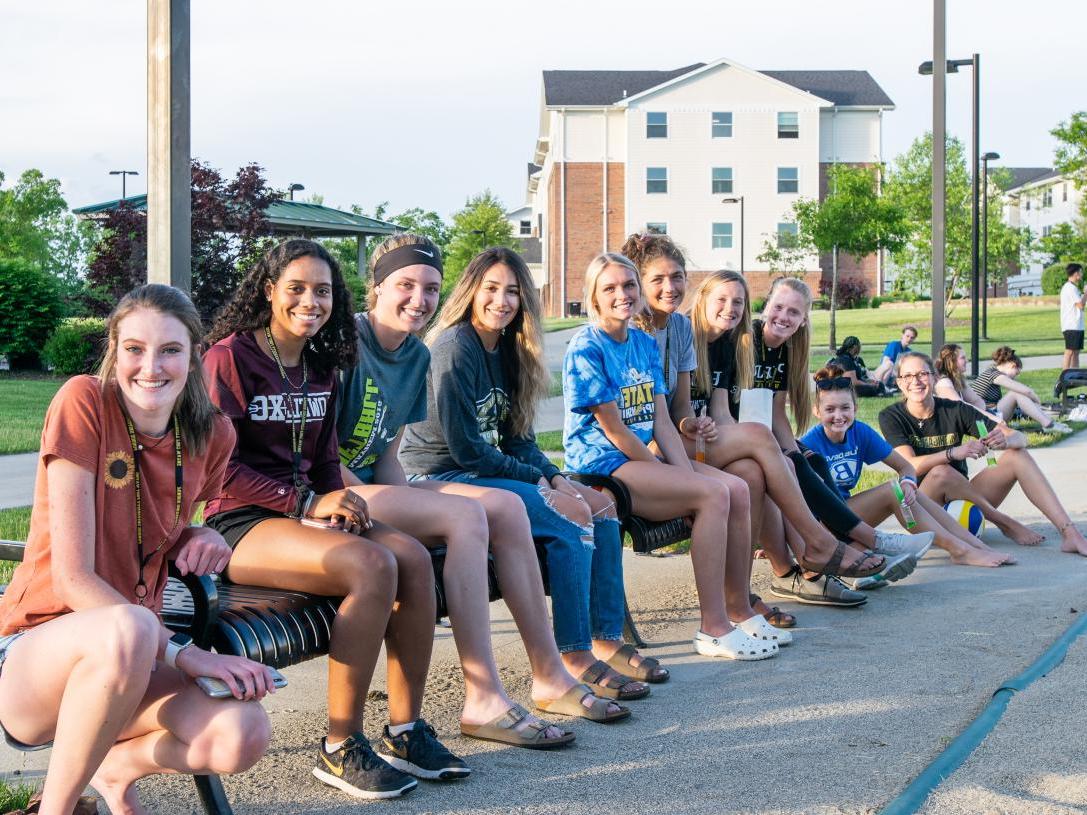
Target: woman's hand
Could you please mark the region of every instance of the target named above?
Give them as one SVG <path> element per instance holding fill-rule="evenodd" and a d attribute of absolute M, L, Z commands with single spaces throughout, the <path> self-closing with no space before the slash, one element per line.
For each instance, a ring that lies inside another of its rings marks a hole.
<path fill-rule="evenodd" d="M 204 676 L 220 679 L 227 684 L 235 698 L 241 700 L 260 700 L 268 693 L 276 692 L 270 667 L 243 657 L 212 653 L 195 646 L 191 646 L 182 650 L 178 655 L 176 661 L 177 668 L 187 675 L 193 678 Z"/>
<path fill-rule="evenodd" d="M 198 576 L 221 573 L 225 570 L 231 555 L 231 550 L 229 546 L 218 532 L 208 527 L 189 527 L 183 531 L 180 539 L 182 542 L 173 557 L 175 564 L 182 575 L 194 574 Z"/>
<path fill-rule="evenodd" d="M 999 424 L 980 441 L 987 448 L 993 450 L 1003 450 L 1007 448 L 1007 439 Z"/>
<path fill-rule="evenodd" d="M 987 455 L 987 447 L 981 440 L 973 439 L 969 439 L 958 446 L 951 449 L 951 459 L 959 461 L 964 461 L 968 459 L 976 459 Z"/>
<path fill-rule="evenodd" d="M 904 479 L 900 479 L 899 482 L 900 487 L 903 493 L 903 502 L 908 506 L 912 506 L 916 500 L 917 487 L 913 481 Z"/>
<path fill-rule="evenodd" d="M 556 474 L 550 481 L 550 487 L 560 493 L 582 501 L 584 498 L 574 485 L 566 478 L 560 474 Z"/>
<path fill-rule="evenodd" d="M 364 498 L 356 493 L 349 489 L 342 489 L 319 496 L 315 501 L 310 513 L 311 517 L 322 519 L 330 519 L 342 522 L 344 530 L 353 534 L 358 534 L 371 528 L 373 524 L 369 516 L 368 507 Z"/>
<path fill-rule="evenodd" d="M 680 421 L 678 428 L 681 434 L 692 441 L 696 441 L 699 436 L 707 443 L 715 440 L 718 432 L 717 426 L 711 416 L 697 416 L 695 417 L 685 417 Z"/>

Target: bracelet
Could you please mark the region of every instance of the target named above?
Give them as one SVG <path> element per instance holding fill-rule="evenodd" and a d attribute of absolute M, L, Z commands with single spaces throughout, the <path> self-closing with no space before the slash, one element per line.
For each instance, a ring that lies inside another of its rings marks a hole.
<path fill-rule="evenodd" d="M 308 517 L 311 509 L 316 499 L 316 493 L 311 490 L 307 494 L 305 502 L 300 515 L 300 518 Z"/>
<path fill-rule="evenodd" d="M 313 492 L 307 487 L 301 485 L 296 488 L 297 496 L 295 509 L 293 513 L 286 513 L 287 517 L 295 519 L 301 519 L 306 513 L 309 508 L 309 504 L 312 499 Z"/>
<path fill-rule="evenodd" d="M 946 448 L 945 451 L 946 462 L 950 463 L 953 461 L 952 452 L 953 448 Z"/>
<path fill-rule="evenodd" d="M 916 477 L 909 475 L 903 475 L 899 477 L 899 482 L 904 481 L 908 482 L 912 484 L 916 487 L 918 483 Z"/>

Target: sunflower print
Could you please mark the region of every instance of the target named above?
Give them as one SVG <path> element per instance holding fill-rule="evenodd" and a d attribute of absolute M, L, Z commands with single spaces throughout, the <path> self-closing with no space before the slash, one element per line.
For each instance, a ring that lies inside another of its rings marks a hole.
<path fill-rule="evenodd" d="M 108 486 L 114 489 L 123 489 L 130 485 L 133 480 L 134 464 L 132 456 L 128 451 L 118 450 L 107 454 L 105 461 L 105 481 Z"/>

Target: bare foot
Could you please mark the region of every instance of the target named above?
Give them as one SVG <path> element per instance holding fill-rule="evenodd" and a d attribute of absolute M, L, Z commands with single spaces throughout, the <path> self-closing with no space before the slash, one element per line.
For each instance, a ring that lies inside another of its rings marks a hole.
<path fill-rule="evenodd" d="M 996 524 L 1003 534 L 1017 544 L 1023 546 L 1035 546 L 1041 544 L 1045 539 L 1044 535 L 1034 532 L 1019 522 L 1011 519 L 1004 523 L 998 523 Z"/>
<path fill-rule="evenodd" d="M 964 551 L 949 556 L 953 564 L 960 565 L 987 567 L 995 567 L 1014 564 L 1014 560 L 1003 554 L 992 550 L 982 550 L 971 547 L 964 547 Z"/>
<path fill-rule="evenodd" d="M 106 804 L 111 815 L 147 815 L 147 810 L 140 804 L 134 782 L 117 779 L 107 766 L 109 759 L 107 755 L 107 759 L 92 778 L 90 784 L 99 794 Z"/>
<path fill-rule="evenodd" d="M 1060 548 L 1062 552 L 1078 554 L 1083 556 L 1087 556 L 1087 539 L 1073 524 L 1069 523 L 1062 528 L 1061 533 L 1062 540 Z"/>

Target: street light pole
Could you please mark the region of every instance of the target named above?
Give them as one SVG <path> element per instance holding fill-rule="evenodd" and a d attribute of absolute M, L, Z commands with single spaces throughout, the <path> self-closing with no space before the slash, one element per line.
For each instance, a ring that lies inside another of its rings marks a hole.
<path fill-rule="evenodd" d="M 980 86 L 979 75 L 979 56 L 976 52 L 972 57 L 973 74 L 972 95 L 972 142 L 971 149 L 972 163 L 971 168 L 972 188 L 971 265 L 972 269 L 971 282 L 971 376 L 976 379 L 979 373 L 980 303 L 979 232 L 979 95 Z"/>
<path fill-rule="evenodd" d="M 739 236 L 740 252 L 740 274 L 744 275 L 744 196 L 739 196 L 722 198 L 722 203 L 730 204 L 739 203 L 740 207 L 740 232 Z"/>
<path fill-rule="evenodd" d="M 290 201 L 294 201 L 294 195 L 295 191 L 302 191 L 306 188 L 300 183 L 293 183 L 289 184 L 288 188 L 289 198 Z"/>
<path fill-rule="evenodd" d="M 122 202 L 127 198 L 126 183 L 127 176 L 131 175 L 135 176 L 139 174 L 137 171 L 131 170 L 111 170 L 108 175 L 120 175 L 122 180 Z"/>
<path fill-rule="evenodd" d="M 998 160 L 1000 155 L 994 152 L 987 152 L 981 156 L 982 168 L 982 266 L 981 335 L 983 339 L 988 340 L 987 323 L 988 276 L 988 250 L 987 246 L 988 228 L 988 162 L 992 160 Z"/>

